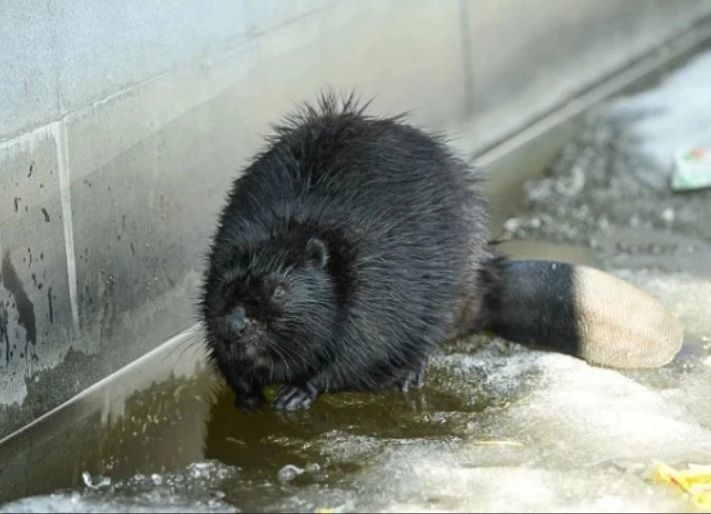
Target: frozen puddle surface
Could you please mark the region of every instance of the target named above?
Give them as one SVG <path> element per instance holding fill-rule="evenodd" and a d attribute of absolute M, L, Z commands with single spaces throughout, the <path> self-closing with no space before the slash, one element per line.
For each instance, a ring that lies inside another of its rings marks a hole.
<path fill-rule="evenodd" d="M 711 459 L 711 431 L 675 400 L 687 380 L 675 384 L 667 383 L 661 391 L 613 371 L 593 368 L 566 356 L 520 350 L 503 344 L 476 352 L 452 353 L 437 359 L 433 367 L 449 378 L 438 385 L 474 403 L 486 398 L 508 399 L 508 403 L 461 417 L 457 412 L 429 412 L 423 415 L 439 418 L 443 424 L 456 420 L 458 434 L 449 437 L 387 441 L 351 440 L 342 433 L 335 449 L 331 436 L 320 442 L 326 461 L 340 454 L 338 446 L 364 446 L 363 452 L 373 454 L 368 466 L 340 489 L 325 496 L 320 488 L 304 488 L 284 506 L 308 511 L 323 505 L 324 498 L 332 498 L 329 507 L 341 497 L 349 508 L 394 511 L 529 511 L 550 510 L 573 511 L 675 511 L 689 509 L 676 495 L 648 479 L 650 465 L 655 458 L 674 463 Z M 693 372 L 694 380 L 705 382 L 706 394 L 711 393 L 711 369 Z M 497 376 L 488 381 L 480 376 Z"/>
<path fill-rule="evenodd" d="M 592 367 L 572 357 L 530 350 L 501 341 L 475 338 L 454 344 L 433 360 L 427 388 L 407 401 L 394 396 L 374 397 L 365 395 L 325 397 L 313 412 L 282 421 L 287 425 L 299 427 L 304 433 L 286 435 L 278 429 L 265 429 L 251 440 L 238 414 L 229 413 L 235 424 L 221 430 L 222 437 L 236 443 L 237 452 L 222 456 L 230 465 L 215 460 L 196 463 L 175 472 L 137 476 L 114 484 L 101 477 L 87 477 L 84 490 L 25 499 L 5 506 L 0 511 L 149 512 L 227 512 L 235 510 L 338 511 L 563 511 L 584 512 L 689 511 L 690 505 L 674 490 L 655 481 L 650 473 L 654 459 L 681 465 L 690 462 L 711 462 L 711 420 L 705 400 L 711 396 L 711 367 L 706 363 L 711 352 L 702 345 L 666 369 L 628 374 Z M 246 454 L 243 462 L 239 452 L 240 445 L 269 444 L 259 470 L 250 469 Z M 392 417 L 372 415 L 370 409 L 395 411 Z"/>
<path fill-rule="evenodd" d="M 192 464 L 183 470 L 169 474 L 137 475 L 128 480 L 114 483 L 107 477 L 92 477 L 88 473 L 84 473 L 85 490 L 27 498 L 0 507 L 0 512 L 134 512 L 138 513 L 163 512 L 235 512 L 235 508 L 223 502 L 225 494 L 215 487 L 220 481 L 234 474 L 234 469 L 216 462 L 200 462 Z"/>
<path fill-rule="evenodd" d="M 205 460 L 175 471 L 146 473 L 118 482 L 90 476 L 84 489 L 28 498 L 0 507 L 0 511 L 154 512 L 163 511 L 221 512 L 234 510 L 361 511 L 552 511 L 585 512 L 688 511 L 694 507 L 677 491 L 655 481 L 651 473 L 654 460 L 684 467 L 689 462 L 711 465 L 711 223 L 711 191 L 674 195 L 669 186 L 673 153 L 678 146 L 706 140 L 711 126 L 711 54 L 702 54 L 646 92 L 614 100 L 591 113 L 575 139 L 563 151 L 547 177 L 526 185 L 528 215 L 507 221 L 508 237 L 583 247 L 605 269 L 655 294 L 682 319 L 687 330 L 686 345 L 674 363 L 659 370 L 623 372 L 592 367 L 576 359 L 481 337 L 451 344 L 432 360 L 426 389 L 405 399 L 397 395 L 334 395 L 321 398 L 312 411 L 284 418 L 270 412 L 247 418 L 233 410 L 229 393 L 218 394 L 205 421 Z"/>

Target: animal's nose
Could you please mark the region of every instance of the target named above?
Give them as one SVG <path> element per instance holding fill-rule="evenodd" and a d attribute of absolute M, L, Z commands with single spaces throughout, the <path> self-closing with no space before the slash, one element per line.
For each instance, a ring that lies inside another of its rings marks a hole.
<path fill-rule="evenodd" d="M 237 307 L 224 317 L 224 325 L 227 332 L 231 335 L 239 336 L 243 335 L 247 327 L 246 313 L 243 307 Z"/>

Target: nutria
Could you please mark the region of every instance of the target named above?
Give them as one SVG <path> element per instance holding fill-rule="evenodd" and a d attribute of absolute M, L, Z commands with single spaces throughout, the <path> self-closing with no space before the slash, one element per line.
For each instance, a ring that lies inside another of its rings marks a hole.
<path fill-rule="evenodd" d="M 245 410 L 257 409 L 264 401 L 265 386 L 280 385 L 273 406 L 278 409 L 308 408 L 320 393 L 347 390 L 375 391 L 395 387 L 405 390 L 421 383 L 429 354 L 443 341 L 478 331 L 489 331 L 515 341 L 546 346 L 604 365 L 624 367 L 657 366 L 667 363 L 679 349 L 683 334 L 677 320 L 653 298 L 619 279 L 593 269 L 540 261 L 509 261 L 498 255 L 489 241 L 486 203 L 479 190 L 479 179 L 470 166 L 449 149 L 442 138 L 407 125 L 402 117 L 379 118 L 367 115 L 351 98 L 340 101 L 328 94 L 316 106 L 306 105 L 287 118 L 233 186 L 211 246 L 200 307 L 212 361 L 236 393 L 236 405 Z M 617 306 L 631 304 L 638 312 L 632 325 Z"/>

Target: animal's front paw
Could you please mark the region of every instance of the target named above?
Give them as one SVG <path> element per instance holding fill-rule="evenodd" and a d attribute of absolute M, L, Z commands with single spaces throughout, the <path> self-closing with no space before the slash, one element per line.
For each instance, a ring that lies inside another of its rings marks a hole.
<path fill-rule="evenodd" d="M 254 413 L 260 410 L 263 405 L 265 400 L 263 395 L 238 395 L 235 401 L 235 406 L 243 412 L 246 413 Z"/>
<path fill-rule="evenodd" d="M 307 384 L 302 387 L 298 386 L 286 385 L 280 387 L 273 402 L 274 409 L 279 410 L 291 411 L 310 408 L 313 404 L 318 395 L 318 391 L 314 387 Z"/>
<path fill-rule="evenodd" d="M 415 368 L 403 371 L 397 382 L 397 384 L 401 392 L 408 393 L 411 388 L 421 388 L 424 383 L 425 374 L 428 363 L 428 359 L 424 358 Z"/>

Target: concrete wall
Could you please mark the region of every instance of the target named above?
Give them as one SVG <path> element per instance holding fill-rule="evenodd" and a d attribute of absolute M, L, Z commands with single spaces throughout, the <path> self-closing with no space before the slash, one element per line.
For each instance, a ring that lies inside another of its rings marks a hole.
<path fill-rule="evenodd" d="M 374 97 L 373 112 L 412 111 L 412 121 L 422 127 L 451 132 L 462 151 L 475 152 L 509 134 L 601 78 L 711 14 L 711 3 L 700 0 L 597 0 L 428 0 L 155 1 L 93 2 L 89 0 L 0 1 L 0 436 L 6 435 L 194 323 L 202 256 L 228 185 L 268 130 L 268 124 L 326 86 Z"/>

